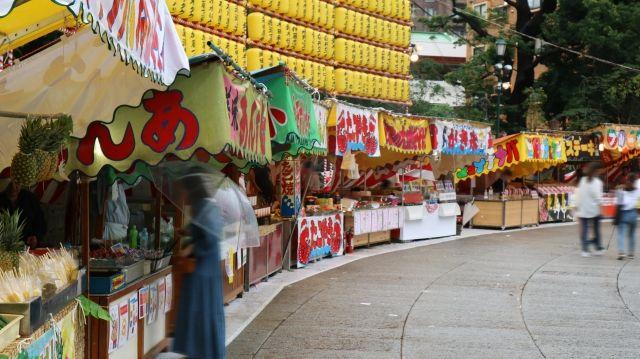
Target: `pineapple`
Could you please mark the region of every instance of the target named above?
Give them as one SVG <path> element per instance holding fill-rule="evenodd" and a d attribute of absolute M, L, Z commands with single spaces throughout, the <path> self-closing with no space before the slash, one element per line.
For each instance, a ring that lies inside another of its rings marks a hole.
<path fill-rule="evenodd" d="M 72 120 L 70 116 L 63 115 L 55 120 L 48 123 L 47 126 L 47 138 L 42 149 L 47 152 L 49 163 L 49 165 L 44 175 L 44 179 L 48 179 L 53 178 L 57 171 L 58 167 L 58 154 L 66 144 L 71 134 L 73 127 Z"/>
<path fill-rule="evenodd" d="M 11 169 L 11 176 L 14 181 L 24 187 L 31 187 L 38 181 L 39 164 L 38 160 L 42 160 L 42 156 L 40 153 L 36 154 L 36 150 L 41 148 L 46 138 L 46 134 L 42 120 L 29 118 L 22 126 L 18 145 L 20 151 L 12 158 Z"/>
<path fill-rule="evenodd" d="M 0 271 L 9 271 L 13 269 L 18 269 L 20 254 L 25 249 L 25 245 L 22 240 L 24 227 L 24 222 L 20 220 L 20 211 L 17 211 L 12 214 L 7 210 L 2 210 L 0 213 Z"/>

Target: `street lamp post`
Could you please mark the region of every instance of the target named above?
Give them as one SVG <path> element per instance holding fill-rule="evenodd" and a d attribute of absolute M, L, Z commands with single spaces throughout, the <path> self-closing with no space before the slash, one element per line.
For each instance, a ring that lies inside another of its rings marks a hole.
<path fill-rule="evenodd" d="M 496 42 L 496 54 L 500 57 L 500 61 L 494 65 L 494 73 L 498 80 L 497 90 L 498 94 L 497 105 L 497 109 L 496 132 L 498 137 L 500 134 L 501 122 L 500 118 L 501 112 L 501 99 L 503 90 L 510 89 L 510 77 L 512 69 L 512 66 L 508 64 L 504 65 L 502 59 L 506 51 L 506 41 L 503 39 L 498 39 Z"/>

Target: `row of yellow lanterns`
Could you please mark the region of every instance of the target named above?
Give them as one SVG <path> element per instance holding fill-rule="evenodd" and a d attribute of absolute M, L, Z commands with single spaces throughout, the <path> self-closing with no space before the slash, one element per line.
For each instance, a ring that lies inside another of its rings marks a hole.
<path fill-rule="evenodd" d="M 402 20 L 410 20 L 411 14 L 411 0 L 336 0 L 338 4 L 343 4 L 351 6 L 371 12 L 390 17 Z"/>
<path fill-rule="evenodd" d="M 344 8 L 338 7 L 335 10 L 335 29 L 340 32 L 354 36 L 364 38 L 375 42 L 402 47 L 408 47 L 410 42 L 411 30 L 409 26 L 403 25 Z"/>
<path fill-rule="evenodd" d="M 213 51 L 206 43 L 210 41 L 221 49 L 233 59 L 237 63 L 242 67 L 247 67 L 246 54 L 246 46 L 242 43 L 231 40 L 202 31 L 178 24 L 174 25 L 188 57 L 196 56 L 207 53 L 212 53 Z"/>
<path fill-rule="evenodd" d="M 374 46 L 354 41 L 347 39 L 339 38 L 335 40 L 335 60 L 340 63 L 364 67 L 375 70 L 398 74 L 408 74 L 410 65 L 410 56 L 405 53 Z"/>
<path fill-rule="evenodd" d="M 268 10 L 275 12 L 283 16 L 316 25 L 325 29 L 332 29 L 334 25 L 334 5 L 322 0 L 248 0 L 249 4 Z"/>
<path fill-rule="evenodd" d="M 306 80 L 311 86 L 331 92 L 333 92 L 335 87 L 334 82 L 334 68 L 320 63 L 297 58 L 284 55 L 274 51 L 270 51 L 257 48 L 252 48 L 247 51 L 247 70 L 252 71 L 274 66 L 284 63 L 291 69 L 301 78 Z"/>
<path fill-rule="evenodd" d="M 238 36 L 244 36 L 246 28 L 246 9 L 242 6 L 226 0 L 166 0 L 171 14 L 193 23 L 199 24 L 208 27 L 230 34 Z"/>
<path fill-rule="evenodd" d="M 247 21 L 248 23 L 248 38 L 253 41 L 263 44 L 268 45 L 321 59 L 332 60 L 334 53 L 334 36 L 326 33 L 301 26 L 256 12 L 249 14 Z"/>
<path fill-rule="evenodd" d="M 335 69 L 335 89 L 338 93 L 363 97 L 399 101 L 405 102 L 409 100 L 410 90 L 409 81 L 405 79 L 398 79 L 392 78 L 344 69 Z"/>

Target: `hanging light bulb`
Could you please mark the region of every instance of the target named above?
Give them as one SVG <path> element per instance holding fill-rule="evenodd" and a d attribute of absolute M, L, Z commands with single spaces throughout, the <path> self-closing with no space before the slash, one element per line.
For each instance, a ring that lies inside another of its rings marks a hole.
<path fill-rule="evenodd" d="M 413 62 L 417 62 L 419 59 L 419 57 L 416 45 L 415 44 L 411 44 L 411 50 L 410 61 Z"/>

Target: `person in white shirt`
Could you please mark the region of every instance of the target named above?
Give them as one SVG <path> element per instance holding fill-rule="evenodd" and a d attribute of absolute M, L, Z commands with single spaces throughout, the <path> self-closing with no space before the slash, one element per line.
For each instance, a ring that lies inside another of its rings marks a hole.
<path fill-rule="evenodd" d="M 589 243 L 594 244 L 598 255 L 603 253 L 603 248 L 601 244 L 600 227 L 601 207 L 603 188 L 603 182 L 596 176 L 600 166 L 596 163 L 590 163 L 585 170 L 585 176 L 580 179 L 578 186 L 576 200 L 576 216 L 580 218 L 581 226 L 582 257 L 589 257 Z M 588 240 L 588 235 L 589 223 L 593 225 L 594 239 L 591 241 Z"/>
<path fill-rule="evenodd" d="M 636 208 L 640 197 L 640 190 L 638 186 L 638 176 L 634 173 L 628 173 L 624 186 L 617 191 L 617 203 L 620 213 L 617 220 L 618 228 L 618 259 L 622 261 L 625 257 L 625 236 L 628 235 L 627 250 L 626 254 L 629 259 L 633 259 L 635 247 L 635 233 L 638 217 Z"/>

